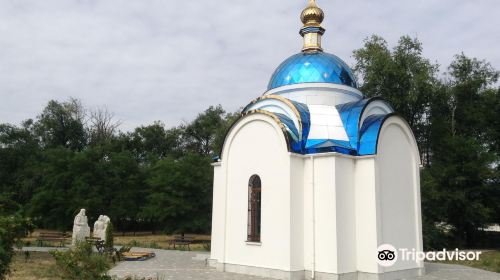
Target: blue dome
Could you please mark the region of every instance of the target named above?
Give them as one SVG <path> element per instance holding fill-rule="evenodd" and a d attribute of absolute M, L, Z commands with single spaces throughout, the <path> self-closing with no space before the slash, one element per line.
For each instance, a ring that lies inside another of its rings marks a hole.
<path fill-rule="evenodd" d="M 322 52 L 314 52 L 312 53 L 299 53 L 290 57 L 282 63 L 274 72 L 268 85 L 268 90 L 282 86 L 303 83 L 331 83 L 344 85 L 357 88 L 357 84 L 351 71 L 345 62 L 335 55 Z"/>

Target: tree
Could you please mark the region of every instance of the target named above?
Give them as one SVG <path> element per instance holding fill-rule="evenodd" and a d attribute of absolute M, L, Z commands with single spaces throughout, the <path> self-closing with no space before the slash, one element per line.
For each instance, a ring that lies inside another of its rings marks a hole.
<path fill-rule="evenodd" d="M 500 122 L 500 97 L 498 88 L 493 87 L 498 78 L 498 72 L 487 62 L 467 57 L 463 54 L 457 55 L 449 67 L 446 81 L 437 79 L 438 67 L 422 56 L 422 46 L 419 41 L 405 36 L 400 39 L 397 46 L 390 50 L 384 38 L 373 36 L 365 41 L 364 47 L 354 52 L 356 63 L 354 70 L 360 77 L 361 89 L 368 97 L 380 96 L 387 100 L 410 124 L 417 140 L 424 165 L 421 177 L 424 241 L 426 249 L 447 246 L 464 246 L 471 247 L 477 244 L 478 229 L 488 224 L 500 221 L 498 213 L 500 203 L 498 142 Z M 444 224 L 452 226 L 452 231 L 447 233 L 439 226 Z"/>
<path fill-rule="evenodd" d="M 90 112 L 90 116 L 89 123 L 90 121 L 89 134 L 89 142 L 93 145 L 105 143 L 110 141 L 117 131 L 118 127 L 121 125 L 121 121 L 114 121 L 114 114 L 108 111 L 107 108 L 98 108 Z"/>
<path fill-rule="evenodd" d="M 184 127 L 184 144 L 186 149 L 197 154 L 208 156 L 216 152 L 219 148 L 215 145 L 221 143 L 216 143 L 217 135 L 221 133 L 221 129 L 224 129 L 226 121 L 225 118 L 226 113 L 220 105 L 216 107 L 211 106 L 202 113 L 198 115 L 194 121 Z"/>
<path fill-rule="evenodd" d="M 428 139 L 428 117 L 431 99 L 438 87 L 438 81 L 437 77 L 438 65 L 432 63 L 422 55 L 423 46 L 420 42 L 407 36 L 402 37 L 392 51 L 388 48 L 387 42 L 382 38 L 375 35 L 365 40 L 364 48 L 353 51 L 356 62 L 354 69 L 361 82 L 361 90 L 368 97 L 380 96 L 389 102 L 395 110 L 407 120 L 417 140 L 424 163 L 428 163 L 430 154 Z"/>
<path fill-rule="evenodd" d="M 157 221 L 158 229 L 165 230 L 168 232 L 208 232 L 210 227 L 211 199 L 212 201 L 211 191 L 212 175 L 210 163 L 210 159 L 196 154 L 188 154 L 180 159 L 176 159 L 169 157 L 159 161 L 154 165 L 148 173 L 147 183 L 151 191 L 147 197 L 147 203 L 142 211 L 142 217 L 148 220 Z"/>
<path fill-rule="evenodd" d="M 224 119 L 224 120 L 220 126 L 219 126 L 215 132 L 215 138 L 213 144 L 213 149 L 215 154 L 221 156 L 223 145 L 228 132 L 231 127 L 241 116 L 241 112 L 237 110 L 237 112 L 225 114 Z"/>
<path fill-rule="evenodd" d="M 449 79 L 446 84 L 446 88 L 435 96 L 432 105 L 430 117 L 431 125 L 431 137 L 432 163 L 426 172 L 432 185 L 423 184 L 423 201 L 427 201 L 431 188 L 441 194 L 433 205 L 441 211 L 442 215 L 433 216 L 433 222 L 445 222 L 453 226 L 454 236 L 454 245 L 472 247 L 477 243 L 478 229 L 490 223 L 499 221 L 496 212 L 500 203 L 500 191 L 496 166 L 499 162 L 497 140 L 495 136 L 499 127 L 494 127 L 498 113 L 490 109 L 496 108 L 499 97 L 497 90 L 490 87 L 498 80 L 498 73 L 487 63 L 461 54 L 456 56 L 449 68 Z"/>
<path fill-rule="evenodd" d="M 9 209 L 11 214 L 16 213 L 22 209 L 20 205 L 24 205 L 29 201 L 36 186 L 36 180 L 32 178 L 37 172 L 35 164 L 39 158 L 40 152 L 37 140 L 33 133 L 33 122 L 29 120 L 23 123 L 21 127 L 5 124 L 0 124 L 0 208 Z"/>
<path fill-rule="evenodd" d="M 75 154 L 70 150 L 62 147 L 45 150 L 40 160 L 37 164 L 41 174 L 38 180 L 39 184 L 33 194 L 26 208 L 28 214 L 38 226 L 45 228 L 53 228 L 61 230 L 67 230 L 80 204 L 82 205 L 81 201 L 75 201 L 77 198 L 74 193 L 73 182 L 80 179 L 83 174 L 78 174 L 82 170 L 74 170 L 72 164 Z"/>
<path fill-rule="evenodd" d="M 153 163 L 170 155 L 170 156 L 179 157 L 183 153 L 180 147 L 181 145 L 181 136 L 182 132 L 181 129 L 177 128 L 166 129 L 164 123 L 157 121 L 151 125 L 145 126 L 141 126 L 135 129 L 133 133 L 127 135 L 128 139 L 127 147 L 134 152 L 139 162 L 146 163 Z"/>
<path fill-rule="evenodd" d="M 74 150 L 82 150 L 85 146 L 87 141 L 85 127 L 85 111 L 80 101 L 71 98 L 69 101 L 61 103 L 53 100 L 49 101 L 43 112 L 39 115 L 35 124 L 35 131 L 37 135 L 41 140 L 42 146 L 45 148 L 65 147 Z"/>

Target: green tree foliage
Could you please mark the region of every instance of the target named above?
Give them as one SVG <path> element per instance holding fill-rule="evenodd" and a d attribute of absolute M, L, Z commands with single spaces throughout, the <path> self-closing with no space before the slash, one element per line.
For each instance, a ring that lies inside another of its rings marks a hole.
<path fill-rule="evenodd" d="M 87 140 L 86 130 L 84 126 L 85 118 L 85 112 L 80 102 L 75 99 L 71 99 L 67 102 L 62 103 L 55 101 L 50 101 L 43 111 L 41 115 L 39 115 L 35 124 L 35 133 L 42 141 L 43 147 L 63 147 L 75 150 L 80 150 L 85 147 Z"/>
<path fill-rule="evenodd" d="M 151 125 L 138 127 L 131 133 L 126 136 L 128 142 L 127 145 L 129 149 L 133 152 L 137 160 L 143 163 L 154 162 L 163 158 L 169 155 L 177 157 L 182 155 L 181 140 L 182 129 L 178 128 L 166 129 L 164 124 L 157 121 Z"/>
<path fill-rule="evenodd" d="M 440 196 L 430 205 L 439 209 L 440 214 L 436 218 L 453 226 L 454 244 L 470 247 L 477 244 L 478 229 L 490 223 L 499 222 L 497 213 L 500 202 L 500 187 L 498 177 L 498 171 L 499 155 L 497 134 L 499 126 L 495 126 L 498 122 L 499 112 L 494 110 L 498 105 L 499 99 L 498 90 L 493 87 L 498 78 L 498 73 L 487 63 L 461 54 L 456 56 L 450 66 L 445 90 L 441 91 L 435 96 L 430 116 L 431 148 L 433 152 L 431 164 L 427 171 L 430 185 L 424 185 L 424 198 L 427 198 L 427 190 L 431 188 Z"/>
<path fill-rule="evenodd" d="M 391 50 L 384 39 L 375 35 L 365 40 L 363 48 L 354 51 L 355 65 L 354 70 L 360 79 L 361 85 L 360 89 L 368 97 L 383 97 L 400 114 L 408 121 L 417 139 L 423 160 L 427 159 L 430 151 L 428 145 L 428 128 L 427 117 L 432 97 L 436 91 L 438 82 L 437 76 L 438 66 L 422 56 L 423 47 L 420 42 L 407 36 L 401 37 L 397 45 Z"/>
<path fill-rule="evenodd" d="M 118 230 L 141 230 L 156 229 L 172 231 L 189 231 L 208 232 L 210 225 L 211 199 L 211 178 L 210 156 L 216 151 L 220 151 L 226 131 L 237 114 L 228 114 L 219 106 L 209 108 L 190 123 L 177 127 L 167 128 L 160 122 L 138 127 L 133 131 L 125 133 L 117 131 L 118 122 L 113 121 L 113 115 L 103 109 L 92 112 L 88 115 L 79 100 L 70 99 L 64 102 L 50 101 L 35 121 L 29 120 L 18 126 L 0 123 L 0 207 L 8 213 L 24 213 L 30 216 L 39 227 L 70 231 L 73 219 L 80 208 L 85 208 L 91 222 L 101 214 L 108 214 Z"/>
<path fill-rule="evenodd" d="M 185 148 L 190 151 L 198 154 L 208 156 L 215 153 L 221 149 L 215 145 L 221 145 L 218 136 L 224 133 L 222 130 L 226 127 L 226 113 L 220 105 L 216 107 L 210 107 L 205 111 L 197 116 L 197 118 L 191 123 L 184 127 L 184 131 L 183 135 L 185 140 Z"/>
<path fill-rule="evenodd" d="M 498 211 L 500 203 L 499 158 L 499 138 L 500 116 L 499 89 L 494 87 L 499 73 L 487 63 L 461 54 L 457 55 L 449 67 L 446 79 L 438 79 L 438 67 L 422 56 L 422 46 L 420 42 L 407 36 L 401 37 L 397 45 L 391 50 L 384 39 L 373 35 L 365 41 L 364 47 L 353 52 L 356 62 L 354 69 L 361 81 L 361 89 L 369 97 L 380 96 L 389 102 L 409 123 L 416 137 L 424 166 L 421 177 L 424 241 L 426 248 L 441 248 L 445 246 L 473 247 L 478 245 L 478 235 L 482 234 L 479 229 L 488 224 L 500 222 Z"/>
<path fill-rule="evenodd" d="M 14 213 L 20 210 L 23 210 L 21 206 L 26 204 L 31 198 L 37 183 L 36 178 L 37 173 L 36 164 L 39 160 L 40 152 L 39 144 L 36 138 L 33 134 L 33 120 L 27 120 L 19 127 L 7 124 L 0 124 L 0 209 L 8 210 L 8 213 Z"/>
<path fill-rule="evenodd" d="M 170 232 L 204 232 L 210 225 L 210 218 L 211 208 L 212 176 L 210 161 L 207 157 L 195 154 L 189 154 L 179 159 L 168 157 L 158 162 L 149 169 L 147 183 L 151 190 L 147 198 L 147 203 L 143 210 L 142 215 L 147 220 L 159 222 L 162 227 L 161 229 Z"/>

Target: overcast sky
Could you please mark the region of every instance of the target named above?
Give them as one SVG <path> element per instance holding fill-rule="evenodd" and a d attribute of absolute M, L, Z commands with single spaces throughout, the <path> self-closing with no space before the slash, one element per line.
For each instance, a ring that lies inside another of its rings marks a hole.
<path fill-rule="evenodd" d="M 26 119 L 36 117 L 49 100 L 54 99 L 62 101 L 72 97 L 80 99 L 90 108 L 105 106 L 123 122 L 121 129 L 126 130 L 158 120 L 172 126 L 190 120 L 210 105 L 222 104 L 226 110 L 233 111 L 262 94 L 273 71 L 285 58 L 300 51 L 301 45 L 299 15 L 307 0 L 200 0 L 196 1 L 152 0 L 31 0 L 0 0 L 0 121 L 17 124 Z M 392 47 L 401 35 L 417 36 L 423 44 L 425 56 L 446 68 L 455 54 L 463 51 L 466 55 L 485 59 L 500 70 L 500 0 L 438 0 L 405 1 L 397 0 L 363 1 L 317 0 L 327 15 L 323 25 L 326 29 L 323 45 L 325 50 L 336 54 L 352 66 L 352 51 L 362 46 L 364 38 L 372 34 L 382 35 Z"/>

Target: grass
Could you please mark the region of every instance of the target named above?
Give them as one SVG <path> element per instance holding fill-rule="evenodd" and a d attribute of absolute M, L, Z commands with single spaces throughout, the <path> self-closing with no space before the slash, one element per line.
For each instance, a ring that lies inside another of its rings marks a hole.
<path fill-rule="evenodd" d="M 172 245 L 169 247 L 169 243 L 174 237 L 174 235 L 170 235 L 158 234 L 153 235 L 149 234 L 146 235 L 140 234 L 135 235 L 137 236 L 129 235 L 122 236 L 117 234 L 114 238 L 114 245 L 123 245 L 135 247 L 153 248 L 156 249 L 173 249 Z M 206 243 L 210 241 L 210 236 L 206 235 L 198 235 L 190 234 L 185 236 L 193 237 L 195 241 L 202 241 Z M 207 251 L 206 245 L 200 243 L 196 243 L 190 245 L 191 250 L 196 251 Z M 184 250 L 187 248 L 176 246 L 177 250 Z"/>
<path fill-rule="evenodd" d="M 26 261 L 23 253 L 19 252 L 15 254 L 13 261 L 11 265 L 11 275 L 6 279 L 11 280 L 58 280 L 62 279 L 58 277 L 56 263 L 54 259 L 49 253 L 43 252 L 31 252 L 28 260 Z"/>
<path fill-rule="evenodd" d="M 152 234 L 149 232 L 137 232 L 135 236 L 130 233 L 126 233 L 123 235 L 120 233 L 115 233 L 114 238 L 114 245 L 127 246 L 159 249 L 173 249 L 172 246 L 169 248 L 169 242 L 173 239 L 175 235 L 156 234 Z M 209 244 L 210 236 L 208 235 L 186 234 L 186 236 L 193 237 L 195 241 L 201 242 L 199 243 L 195 243 L 190 245 L 191 250 L 196 251 L 208 251 L 208 247 L 202 243 Z M 50 232 L 50 230 L 37 230 L 28 237 L 23 239 L 24 246 L 38 246 L 36 240 L 40 232 Z M 43 246 L 58 246 L 59 243 L 44 242 Z M 185 246 L 176 246 L 176 250 L 186 250 Z M 71 237 L 69 237 L 66 242 L 66 246 L 71 243 Z"/>
<path fill-rule="evenodd" d="M 43 252 L 31 252 L 27 262 L 23 253 L 17 252 L 11 265 L 11 275 L 6 279 L 11 280 L 58 280 L 62 279 L 58 275 L 56 263 L 54 259 L 49 253 Z M 142 232 L 138 232 L 135 236 L 127 232 L 124 236 L 120 233 L 116 233 L 114 237 L 114 245 L 120 245 L 148 248 L 169 249 L 169 243 L 174 237 L 174 235 L 154 234 Z M 189 245 L 192 251 L 207 251 L 207 245 L 203 244 L 209 244 L 210 239 L 210 235 L 200 235 L 188 234 L 185 236 L 193 237 L 195 241 L 204 243 L 197 243 Z M 47 230 L 37 230 L 28 237 L 22 240 L 23 246 L 38 246 L 36 240 L 40 232 L 50 232 Z M 43 246 L 57 246 L 60 244 L 54 243 L 44 242 Z M 66 240 L 66 246 L 71 243 L 71 236 Z M 185 250 L 188 248 L 177 247 L 178 250 Z"/>
<path fill-rule="evenodd" d="M 20 253 L 16 253 L 11 267 L 12 273 L 7 280 L 30 280 L 34 279 L 49 280 L 57 280 L 62 279 L 57 276 L 55 260 L 50 254 L 42 252 L 32 252 L 29 259 L 26 263 L 24 254 Z M 115 235 L 114 240 L 115 245 L 125 245 L 137 247 L 151 248 L 168 249 L 168 243 L 175 237 L 171 235 L 143 233 L 138 233 L 134 236 L 129 233 L 123 236 L 120 234 Z M 484 251 L 480 256 L 480 261 L 438 261 L 441 263 L 455 264 L 467 266 L 490 271 L 500 273 L 500 250 L 492 250 L 490 251 Z M 205 235 L 192 235 L 190 234 L 186 236 L 192 237 L 196 240 L 209 241 L 211 236 Z M 191 244 L 191 250 L 198 251 L 206 251 L 207 247 L 202 244 Z M 36 231 L 32 236 L 24 239 L 24 243 L 29 242 L 33 245 L 37 245 L 35 241 L 38 234 Z M 71 241 L 68 238 L 68 243 Z"/>
<path fill-rule="evenodd" d="M 440 263 L 455 264 L 467 266 L 476 268 L 490 271 L 500 273 L 500 250 L 493 250 L 491 251 L 486 251 L 482 252 L 478 261 L 437 261 Z"/>

